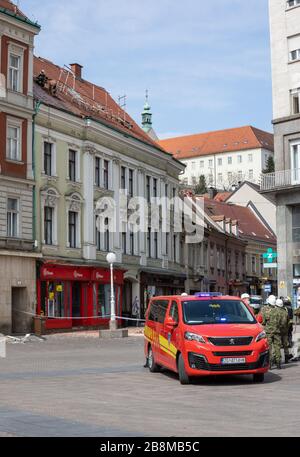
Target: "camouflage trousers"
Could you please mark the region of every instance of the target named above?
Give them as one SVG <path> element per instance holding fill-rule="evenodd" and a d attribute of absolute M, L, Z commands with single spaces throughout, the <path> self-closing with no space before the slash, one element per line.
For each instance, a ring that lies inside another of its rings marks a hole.
<path fill-rule="evenodd" d="M 289 356 L 289 338 L 288 333 L 283 333 L 282 335 L 281 333 L 281 337 L 282 347 L 283 347 L 285 356 Z"/>
<path fill-rule="evenodd" d="M 277 364 L 281 362 L 281 337 L 280 333 L 267 333 L 267 337 L 270 348 L 270 364 L 274 363 Z"/>

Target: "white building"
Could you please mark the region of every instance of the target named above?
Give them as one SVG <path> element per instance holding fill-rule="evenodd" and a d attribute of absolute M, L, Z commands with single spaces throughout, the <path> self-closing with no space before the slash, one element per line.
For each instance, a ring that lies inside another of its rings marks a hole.
<path fill-rule="evenodd" d="M 261 173 L 266 167 L 269 156 L 273 156 L 273 135 L 250 126 L 236 128 L 167 139 L 158 142 L 164 149 L 186 165 L 185 173 L 180 176 L 185 185 L 196 185 L 199 181 L 199 176 L 204 175 L 206 179 L 206 184 L 221 189 L 228 189 L 233 185 L 245 180 L 255 183 L 259 182 Z"/>

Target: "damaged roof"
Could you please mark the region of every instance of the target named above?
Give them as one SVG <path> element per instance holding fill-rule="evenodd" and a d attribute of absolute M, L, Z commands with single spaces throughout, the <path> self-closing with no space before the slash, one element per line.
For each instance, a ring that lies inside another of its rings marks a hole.
<path fill-rule="evenodd" d="M 165 153 L 166 151 L 162 148 L 146 134 L 132 118 L 119 106 L 105 89 L 74 75 L 71 69 L 59 66 L 44 58 L 38 57 L 34 57 L 34 98 L 45 104 L 55 108 L 65 110 L 77 116 L 84 118 L 91 118 L 117 130 L 122 133 L 137 139 Z M 38 78 L 41 75 L 45 75 L 47 82 L 44 86 Z"/>

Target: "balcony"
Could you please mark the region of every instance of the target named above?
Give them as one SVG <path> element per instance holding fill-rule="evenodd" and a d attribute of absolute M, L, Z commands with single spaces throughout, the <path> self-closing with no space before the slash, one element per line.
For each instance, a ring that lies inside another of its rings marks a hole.
<path fill-rule="evenodd" d="M 261 175 L 260 190 L 265 192 L 277 190 L 278 189 L 287 188 L 300 185 L 300 169 L 293 169 L 280 171 L 264 174 Z"/>

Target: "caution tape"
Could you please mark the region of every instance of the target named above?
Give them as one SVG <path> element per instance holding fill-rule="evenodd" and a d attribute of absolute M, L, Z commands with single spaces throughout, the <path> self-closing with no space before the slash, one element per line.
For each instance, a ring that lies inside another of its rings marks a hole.
<path fill-rule="evenodd" d="M 103 319 L 108 318 L 106 319 L 111 319 L 111 315 L 95 316 L 91 316 L 71 317 L 62 317 L 39 315 L 32 313 L 19 310 L 16 310 L 16 312 L 32 316 L 33 317 L 37 317 L 41 318 L 43 317 L 48 319 L 69 320 L 78 320 L 99 319 Z M 139 322 L 145 322 L 145 320 L 143 319 L 136 318 L 132 318 L 121 316 L 115 316 L 115 319 L 123 320 L 127 320 Z"/>

